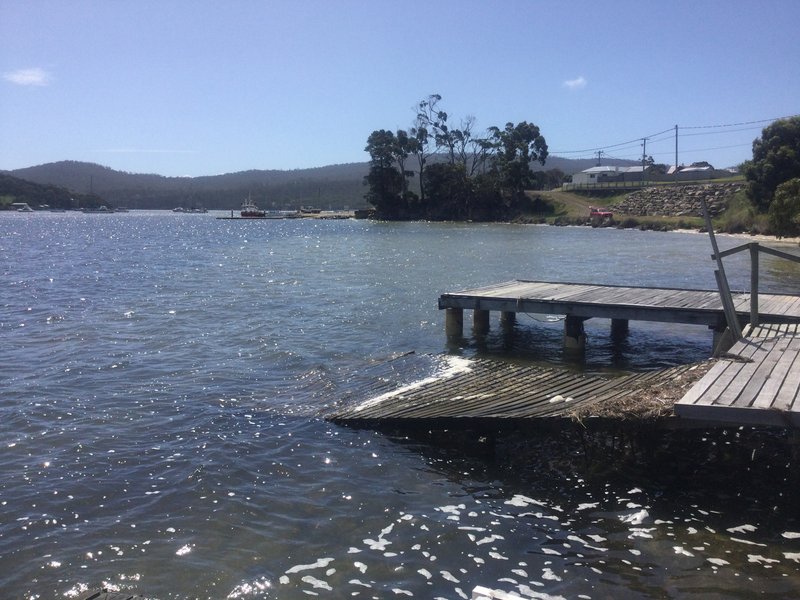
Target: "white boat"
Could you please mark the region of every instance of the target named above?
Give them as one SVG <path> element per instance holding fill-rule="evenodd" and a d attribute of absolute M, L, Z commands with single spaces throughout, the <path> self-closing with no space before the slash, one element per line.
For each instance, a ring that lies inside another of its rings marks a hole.
<path fill-rule="evenodd" d="M 249 196 L 243 203 L 241 209 L 240 215 L 244 218 L 265 218 L 267 212 L 257 207 L 257 206 Z"/>

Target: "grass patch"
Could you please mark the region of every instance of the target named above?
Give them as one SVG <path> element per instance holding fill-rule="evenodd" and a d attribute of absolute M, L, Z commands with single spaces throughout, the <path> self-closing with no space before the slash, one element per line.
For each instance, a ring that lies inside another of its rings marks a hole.
<path fill-rule="evenodd" d="M 731 233 L 769 234 L 768 216 L 765 214 L 760 214 L 748 199 L 745 190 L 740 190 L 733 198 L 730 202 L 725 212 L 714 221 L 715 228 L 722 232 Z"/>

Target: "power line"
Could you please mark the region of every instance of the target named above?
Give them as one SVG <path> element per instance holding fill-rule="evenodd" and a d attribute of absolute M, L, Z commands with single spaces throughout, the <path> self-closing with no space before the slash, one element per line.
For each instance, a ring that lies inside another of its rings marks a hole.
<path fill-rule="evenodd" d="M 551 154 L 557 155 L 590 153 L 595 154 L 599 151 L 610 149 L 622 150 L 634 143 L 638 147 L 642 140 L 646 138 L 652 142 L 664 141 L 669 138 L 663 138 L 659 140 L 652 140 L 650 139 L 666 133 L 676 133 L 676 128 L 672 127 L 670 128 L 648 136 L 643 136 L 624 142 L 613 144 L 578 150 L 567 150 L 551 151 Z M 777 120 L 793 118 L 800 115 L 796 114 L 788 116 L 769 119 L 754 120 L 745 122 L 711 125 L 689 126 L 682 126 L 678 127 L 679 130 L 686 129 L 718 129 L 732 127 L 738 127 L 773 122 Z M 684 137 L 699 135 L 710 135 L 714 133 L 703 133 L 683 134 Z M 737 131 L 746 131 L 747 129 L 734 130 Z"/>
<path fill-rule="evenodd" d="M 762 129 L 762 127 L 758 126 L 756 127 L 747 127 L 735 129 L 730 129 L 723 131 L 719 131 L 688 133 L 682 134 L 682 137 L 691 137 L 698 136 L 715 135 L 755 130 Z"/>
<path fill-rule="evenodd" d="M 744 122 L 736 123 L 713 125 L 691 126 L 682 126 L 681 129 L 700 129 L 717 128 L 736 127 L 746 125 L 750 125 L 775 121 L 778 120 L 793 118 L 799 116 L 798 114 L 781 117 Z"/>

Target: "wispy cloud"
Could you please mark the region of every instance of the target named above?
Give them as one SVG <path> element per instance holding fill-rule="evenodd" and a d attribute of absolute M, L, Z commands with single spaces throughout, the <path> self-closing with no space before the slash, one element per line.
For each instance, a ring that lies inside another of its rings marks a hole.
<path fill-rule="evenodd" d="M 563 85 L 569 89 L 573 90 L 580 89 L 586 87 L 588 82 L 582 75 L 574 79 L 564 81 Z"/>
<path fill-rule="evenodd" d="M 16 85 L 27 86 L 45 86 L 49 84 L 51 80 L 50 74 L 46 71 L 37 67 L 36 68 L 20 69 L 4 73 L 3 79 Z"/>

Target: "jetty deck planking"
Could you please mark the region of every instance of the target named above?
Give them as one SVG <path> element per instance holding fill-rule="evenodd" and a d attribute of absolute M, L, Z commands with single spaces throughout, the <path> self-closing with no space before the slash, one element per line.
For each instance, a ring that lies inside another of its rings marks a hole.
<path fill-rule="evenodd" d="M 757 425 L 800 427 L 800 340 L 798 323 L 747 327 L 745 339 L 736 343 L 727 354 L 712 367 L 675 406 L 675 413 L 682 417 Z"/>
<path fill-rule="evenodd" d="M 723 307 L 717 291 L 669 288 L 638 287 L 514 280 L 464 291 L 445 293 L 439 297 L 439 307 L 551 314 L 566 314 L 583 318 L 604 318 L 702 324 L 717 328 L 725 327 Z M 762 322 L 800 322 L 800 297 L 775 294 L 759 294 L 759 310 Z M 750 312 L 750 293 L 734 293 L 733 298 L 735 310 L 746 318 Z"/>

